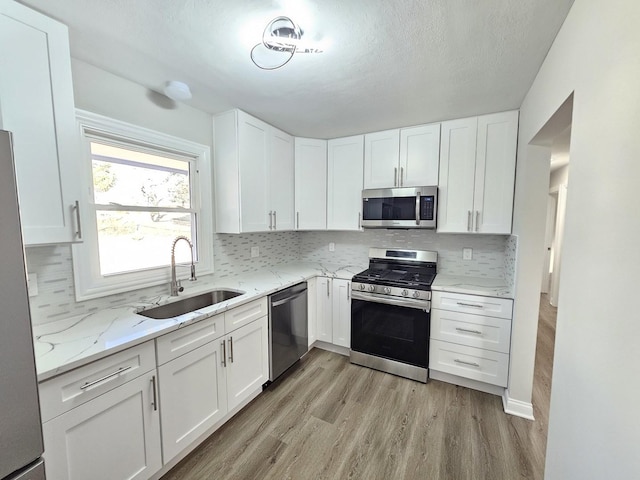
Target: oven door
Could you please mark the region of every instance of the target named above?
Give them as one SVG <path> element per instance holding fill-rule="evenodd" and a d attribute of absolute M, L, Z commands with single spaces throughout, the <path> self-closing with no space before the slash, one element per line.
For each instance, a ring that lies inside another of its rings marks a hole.
<path fill-rule="evenodd" d="M 351 350 L 365 354 L 388 359 L 424 368 L 428 368 L 430 315 L 428 310 L 424 308 L 415 308 L 361 299 L 361 295 L 353 291 L 351 313 Z M 402 298 L 397 300 L 402 303 Z"/>

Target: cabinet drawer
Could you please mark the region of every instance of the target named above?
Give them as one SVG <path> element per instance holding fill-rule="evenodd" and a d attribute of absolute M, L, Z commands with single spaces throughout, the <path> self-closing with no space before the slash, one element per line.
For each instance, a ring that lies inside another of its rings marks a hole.
<path fill-rule="evenodd" d="M 480 315 L 484 315 L 508 319 L 512 319 L 512 309 L 513 301 L 510 299 L 453 293 L 437 291 L 432 291 L 432 308 L 435 309 L 449 310 Z"/>
<path fill-rule="evenodd" d="M 267 298 L 265 297 L 237 307 L 225 312 L 225 331 L 228 333 L 261 317 L 267 315 Z"/>
<path fill-rule="evenodd" d="M 511 321 L 507 319 L 478 315 L 474 315 L 452 311 L 434 309 L 431 313 L 431 330 L 430 337 L 433 339 L 485 349 L 503 353 L 509 353 L 510 347 L 510 341 Z"/>
<path fill-rule="evenodd" d="M 430 344 L 429 367 L 431 369 L 503 387 L 507 387 L 509 355 L 482 349 L 449 343 L 431 339 Z"/>
<path fill-rule="evenodd" d="M 157 361 L 158 365 L 162 365 L 211 341 L 224 335 L 225 331 L 224 313 L 209 318 L 167 334 L 161 336 L 156 339 L 156 347 Z"/>
<path fill-rule="evenodd" d="M 115 354 L 41 383 L 39 387 L 42 421 L 45 422 L 53 418 L 109 391 L 155 368 L 155 355 L 153 342 L 150 341 L 140 345 Z"/>

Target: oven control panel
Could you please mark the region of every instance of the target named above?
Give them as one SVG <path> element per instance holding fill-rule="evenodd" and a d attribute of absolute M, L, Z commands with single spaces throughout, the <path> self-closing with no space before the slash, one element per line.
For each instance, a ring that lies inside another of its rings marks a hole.
<path fill-rule="evenodd" d="M 431 300 L 431 291 L 417 290 L 401 287 L 395 287 L 371 284 L 352 282 L 352 290 L 370 293 L 414 299 L 421 300 Z"/>

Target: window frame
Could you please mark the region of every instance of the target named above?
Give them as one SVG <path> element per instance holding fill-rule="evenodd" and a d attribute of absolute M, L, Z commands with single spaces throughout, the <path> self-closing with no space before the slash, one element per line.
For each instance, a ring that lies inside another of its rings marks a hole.
<path fill-rule="evenodd" d="M 76 109 L 76 118 L 80 136 L 82 161 L 80 210 L 83 234 L 83 241 L 72 245 L 73 269 L 76 300 L 81 301 L 158 285 L 170 282 L 170 268 L 165 266 L 114 274 L 101 275 L 100 266 L 96 212 L 93 191 L 92 157 L 90 143 L 98 138 L 125 146 L 148 148 L 171 155 L 193 158 L 193 168 L 190 174 L 192 206 L 195 212 L 195 223 L 196 245 L 196 271 L 199 276 L 213 273 L 212 175 L 210 147 L 135 125 L 83 110 Z M 189 278 L 189 269 L 177 267 L 177 278 Z M 168 245 L 166 255 L 167 264 L 170 259 L 170 245 Z"/>

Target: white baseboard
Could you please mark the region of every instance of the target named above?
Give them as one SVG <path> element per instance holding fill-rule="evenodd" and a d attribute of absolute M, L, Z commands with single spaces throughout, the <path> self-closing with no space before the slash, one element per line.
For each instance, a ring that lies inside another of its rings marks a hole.
<path fill-rule="evenodd" d="M 524 418 L 530 420 L 535 420 L 533 413 L 533 406 L 531 402 L 525 402 L 511 398 L 507 388 L 502 396 L 503 406 L 505 413 Z"/>
<path fill-rule="evenodd" d="M 431 369 L 429 369 L 429 379 L 437 380 L 449 383 L 495 395 L 503 397 L 505 389 L 502 387 L 497 386 L 447 373 Z"/>
<path fill-rule="evenodd" d="M 349 348 L 344 347 L 325 342 L 321 341 L 315 341 L 310 348 L 310 349 L 314 347 L 328 351 L 334 352 L 344 356 L 349 356 Z"/>

